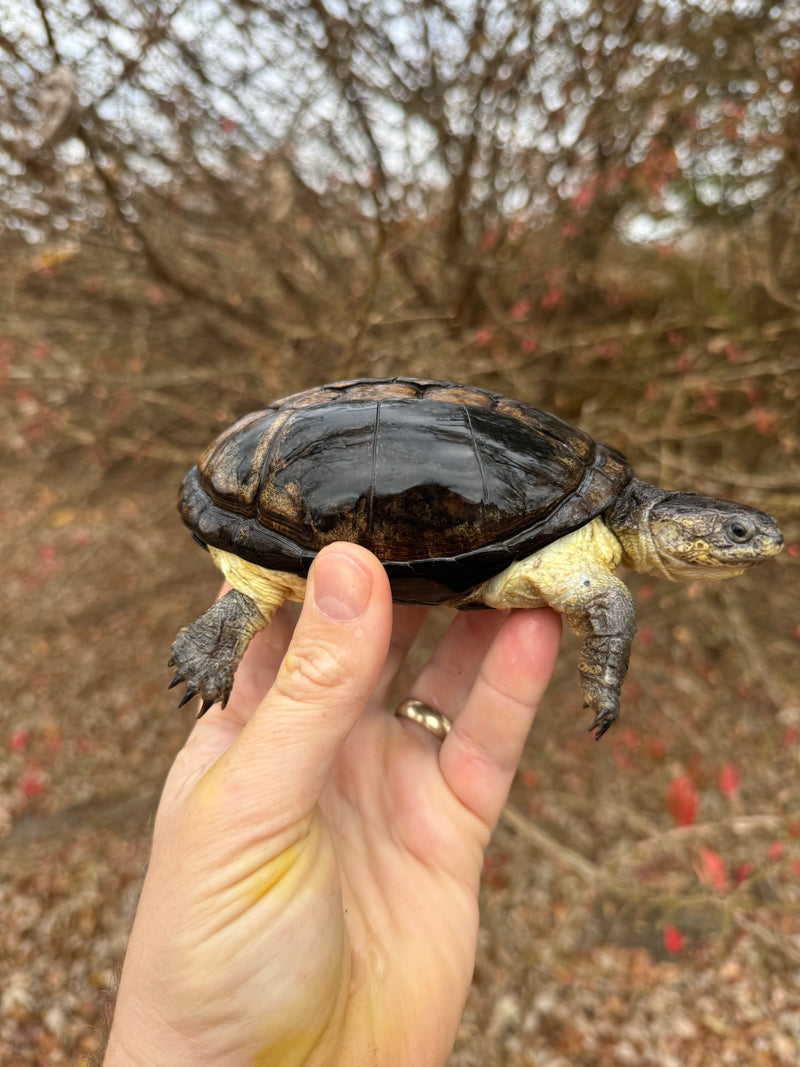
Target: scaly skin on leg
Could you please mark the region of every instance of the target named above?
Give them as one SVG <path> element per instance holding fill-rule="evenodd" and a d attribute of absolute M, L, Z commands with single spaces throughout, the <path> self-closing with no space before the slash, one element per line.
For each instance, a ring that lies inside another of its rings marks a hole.
<path fill-rule="evenodd" d="M 233 588 L 191 624 L 180 631 L 172 647 L 169 665 L 178 667 L 170 687 L 186 681 L 186 692 L 180 703 L 181 707 L 198 694 L 202 697 L 201 716 L 218 700 L 224 707 L 231 691 L 236 670 L 250 642 L 257 632 L 269 625 L 278 609 L 285 600 L 303 600 L 306 579 L 285 573 L 271 571 L 209 546 L 212 558 Z"/>
<path fill-rule="evenodd" d="M 582 646 L 579 668 L 585 703 L 596 715 L 590 729 L 596 730 L 596 739 L 600 738 L 618 717 L 620 691 L 628 666 L 632 640 L 636 630 L 636 616 L 633 598 L 626 586 L 614 576 L 606 576 L 604 583 L 601 576 L 593 584 L 596 595 L 588 598 L 581 612 L 564 612 L 572 631 L 584 638 Z"/>
<path fill-rule="evenodd" d="M 527 608 L 548 605 L 565 616 L 570 627 L 583 641 L 579 667 L 585 703 L 594 713 L 593 729 L 598 739 L 618 717 L 620 689 L 627 669 L 631 645 L 636 629 L 635 605 L 629 590 L 613 572 L 621 559 L 621 545 L 599 518 L 525 559 L 516 563 L 472 593 L 469 598 L 496 608 Z"/>
<path fill-rule="evenodd" d="M 231 589 L 196 620 L 179 632 L 172 647 L 169 665 L 178 668 L 169 688 L 186 681 L 186 691 L 179 706 L 183 706 L 198 694 L 202 697 L 201 717 L 217 700 L 225 706 L 232 687 L 235 672 L 251 640 L 271 620 L 265 618 L 252 599 L 235 589 Z"/>

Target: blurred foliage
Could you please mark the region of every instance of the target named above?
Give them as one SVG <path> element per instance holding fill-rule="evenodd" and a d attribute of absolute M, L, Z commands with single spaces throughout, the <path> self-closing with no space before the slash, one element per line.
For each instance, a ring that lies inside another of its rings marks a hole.
<path fill-rule="evenodd" d="M 609 235 L 673 241 L 711 220 L 719 233 L 751 228 L 767 252 L 754 267 L 773 299 L 797 309 L 798 267 L 790 247 L 798 200 L 800 5 L 750 2 L 494 3 L 334 2 L 179 0 L 173 2 L 6 0 L 0 44 L 0 89 L 4 101 L 0 140 L 0 225 L 31 240 L 66 239 L 101 232 L 142 257 L 153 278 L 277 339 L 333 334 L 349 350 L 362 347 L 366 328 L 399 312 L 446 316 L 455 325 L 476 325 L 488 311 L 508 312 L 531 294 L 556 306 L 559 281 L 577 281 L 581 308 Z M 535 260 L 517 237 L 538 230 L 548 235 Z"/>
<path fill-rule="evenodd" d="M 45 250 L 39 263 L 56 267 L 80 249 L 87 272 L 142 274 L 224 334 L 253 336 L 254 344 L 329 353 L 332 372 L 367 369 L 391 336 L 398 358 L 468 328 L 505 337 L 510 350 L 542 354 L 538 333 L 558 320 L 560 334 L 635 316 L 650 320 L 669 300 L 682 324 L 687 312 L 727 328 L 743 317 L 800 310 L 797 235 L 800 126 L 798 4 L 726 3 L 385 3 L 182 0 L 174 2 L 6 0 L 0 37 L 0 226 Z M 684 263 L 654 261 L 651 249 L 681 246 Z"/>

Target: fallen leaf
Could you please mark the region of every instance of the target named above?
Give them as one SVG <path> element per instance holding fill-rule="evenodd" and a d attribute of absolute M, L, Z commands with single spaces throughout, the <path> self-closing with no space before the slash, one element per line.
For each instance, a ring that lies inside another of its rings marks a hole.
<path fill-rule="evenodd" d="M 680 826 L 688 826 L 695 822 L 699 808 L 699 797 L 688 775 L 683 774 L 670 783 L 667 802 L 669 812 L 674 822 Z"/>

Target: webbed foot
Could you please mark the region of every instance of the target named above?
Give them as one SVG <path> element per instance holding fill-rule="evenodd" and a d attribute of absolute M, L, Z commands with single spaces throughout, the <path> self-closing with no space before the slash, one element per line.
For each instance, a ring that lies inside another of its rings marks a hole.
<path fill-rule="evenodd" d="M 203 699 L 198 719 L 217 701 L 224 707 L 230 695 L 236 670 L 253 636 L 267 625 L 267 621 L 253 600 L 233 588 L 196 620 L 179 632 L 172 646 L 169 665 L 178 668 L 169 689 L 185 681 L 186 691 L 178 706 L 182 707 L 198 695 Z"/>

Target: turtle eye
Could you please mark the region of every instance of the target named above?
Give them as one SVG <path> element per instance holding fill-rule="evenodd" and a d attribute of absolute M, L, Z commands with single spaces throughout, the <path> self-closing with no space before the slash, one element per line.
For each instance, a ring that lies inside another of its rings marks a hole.
<path fill-rule="evenodd" d="M 745 543 L 750 540 L 754 532 L 752 525 L 740 519 L 732 519 L 725 525 L 725 531 L 729 539 L 737 544 Z"/>

